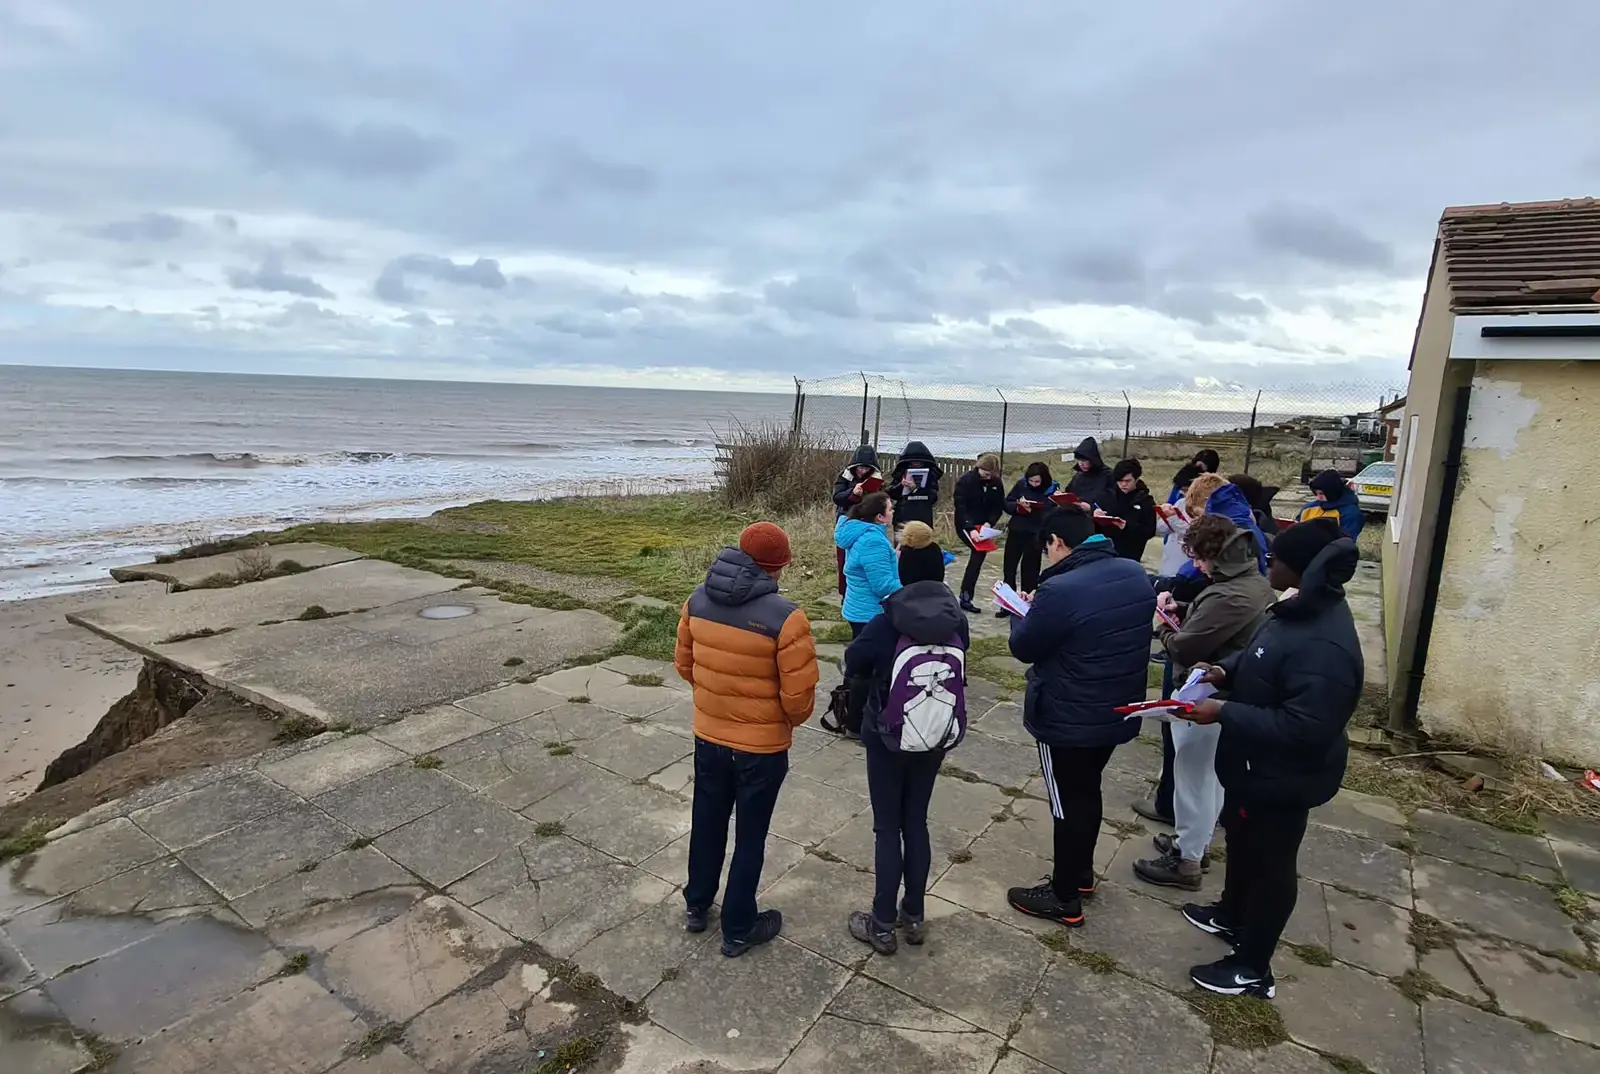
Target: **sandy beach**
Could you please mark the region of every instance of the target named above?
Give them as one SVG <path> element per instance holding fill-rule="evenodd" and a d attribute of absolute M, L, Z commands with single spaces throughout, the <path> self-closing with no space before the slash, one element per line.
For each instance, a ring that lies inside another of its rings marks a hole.
<path fill-rule="evenodd" d="M 108 582 L 107 586 L 56 596 L 0 603 L 0 801 L 9 801 L 33 791 L 48 764 L 67 748 L 80 742 L 114 702 L 133 688 L 142 660 L 134 653 L 64 620 L 67 612 L 165 589 L 162 583 L 144 582 L 119 585 Z"/>

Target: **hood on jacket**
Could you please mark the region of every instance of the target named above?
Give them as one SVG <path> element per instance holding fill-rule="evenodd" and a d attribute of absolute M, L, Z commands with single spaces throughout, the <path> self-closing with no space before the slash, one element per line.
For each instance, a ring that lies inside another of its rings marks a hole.
<path fill-rule="evenodd" d="M 713 602 L 726 606 L 739 606 L 766 595 L 778 592 L 777 582 L 746 553 L 737 548 L 730 547 L 720 551 L 708 572 L 705 582 L 705 592 Z"/>
<path fill-rule="evenodd" d="M 1254 537 L 1248 530 L 1236 527 L 1235 531 L 1227 540 L 1219 556 L 1212 563 L 1211 577 L 1215 582 L 1252 574 L 1259 574 Z"/>
<path fill-rule="evenodd" d="M 1313 493 L 1321 492 L 1326 496 L 1329 503 L 1337 503 L 1354 492 L 1338 472 L 1330 469 L 1318 473 L 1308 482 L 1308 486 Z"/>
<path fill-rule="evenodd" d="M 877 471 L 878 461 L 876 449 L 871 444 L 862 444 L 856 449 L 844 471 L 847 474 L 857 466 L 865 466 Z"/>
<path fill-rule="evenodd" d="M 872 521 L 841 516 L 837 521 L 834 535 L 837 547 L 848 550 L 859 541 L 873 532 L 881 534 L 888 540 L 884 527 L 878 523 Z"/>
<path fill-rule="evenodd" d="M 1073 453 L 1075 459 L 1081 458 L 1090 462 L 1092 471 L 1106 468 L 1098 444 L 1094 437 L 1086 437 L 1078 446 Z"/>
<path fill-rule="evenodd" d="M 884 600 L 883 606 L 893 628 L 920 644 L 943 644 L 955 635 L 964 617 L 955 596 L 942 581 L 925 580 L 905 586 Z"/>
<path fill-rule="evenodd" d="M 926 445 L 920 441 L 910 441 L 898 457 L 894 471 L 898 475 L 903 475 L 904 471 L 913 467 L 927 467 L 933 476 L 942 476 L 943 472 Z"/>
<path fill-rule="evenodd" d="M 1355 541 L 1347 537 L 1342 537 L 1329 544 L 1314 558 L 1301 577 L 1301 584 L 1294 596 L 1278 602 L 1270 610 L 1273 615 L 1288 619 L 1309 618 L 1345 599 L 1344 585 L 1353 577 L 1359 558 L 1358 546 Z"/>

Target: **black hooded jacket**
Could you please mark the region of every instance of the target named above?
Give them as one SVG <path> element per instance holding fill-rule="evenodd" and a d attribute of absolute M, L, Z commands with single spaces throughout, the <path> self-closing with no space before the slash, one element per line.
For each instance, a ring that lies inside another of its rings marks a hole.
<path fill-rule="evenodd" d="M 992 525 L 998 521 L 1004 511 L 1006 499 L 1005 487 L 998 477 L 986 480 L 973 468 L 962 474 L 956 481 L 953 492 L 954 523 L 958 532 L 963 535 L 985 523 Z"/>
<path fill-rule="evenodd" d="M 846 681 L 868 683 L 867 689 L 852 696 L 852 703 L 862 704 L 861 734 L 881 734 L 877 719 L 889 690 L 898 642 L 903 634 L 919 644 L 947 644 L 952 637 L 958 638 L 963 650 L 970 645 L 969 626 L 955 596 L 943 582 L 928 580 L 905 586 L 884 600 L 884 611 L 869 621 L 858 637 L 849 644 L 844 655 L 843 675 Z"/>
<path fill-rule="evenodd" d="M 860 497 L 855 496 L 854 489 L 860 480 L 855 477 L 853 472 L 856 466 L 869 466 L 872 470 L 871 476 L 883 477 L 878 469 L 877 452 L 871 445 L 863 444 L 857 448 L 849 463 L 835 480 L 833 487 L 833 501 L 838 515 L 842 516 L 860 501 Z"/>
<path fill-rule="evenodd" d="M 1228 795 L 1245 807 L 1309 810 L 1332 800 L 1341 784 L 1349 754 L 1345 731 L 1365 683 L 1362 651 L 1343 587 L 1354 574 L 1359 554 L 1355 542 L 1345 537 L 1325 547 L 1304 571 L 1298 594 L 1269 608 L 1268 619 L 1241 651 L 1222 662 L 1229 699 L 1222 704 L 1215 770 Z"/>
<path fill-rule="evenodd" d="M 1074 457 L 1087 459 L 1091 464 L 1089 471 L 1075 469 L 1066 489 L 1084 501 L 1109 511 L 1114 484 L 1110 469 L 1104 464 L 1097 441 L 1091 436 L 1081 442 L 1074 453 Z"/>
<path fill-rule="evenodd" d="M 1108 532 L 1119 556 L 1137 561 L 1141 560 L 1149 541 L 1155 536 L 1157 524 L 1154 500 L 1144 482 L 1140 479 L 1132 492 L 1125 493 L 1113 482 L 1110 494 L 1110 502 L 1102 505 L 1108 513 L 1124 520 L 1126 524 L 1122 529 L 1115 529 Z"/>
<path fill-rule="evenodd" d="M 890 475 L 886 490 L 896 505 L 895 519 L 896 525 L 911 521 L 921 521 L 931 526 L 934 520 L 934 509 L 939 497 L 939 487 L 942 471 L 925 444 L 919 441 L 912 441 L 907 444 Z M 907 470 L 914 468 L 927 468 L 928 474 L 925 485 L 906 489 L 901 484 Z"/>

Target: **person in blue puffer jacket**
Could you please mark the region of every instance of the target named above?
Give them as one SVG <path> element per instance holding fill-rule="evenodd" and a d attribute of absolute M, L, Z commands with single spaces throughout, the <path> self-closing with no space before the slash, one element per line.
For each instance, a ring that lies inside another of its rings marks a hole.
<path fill-rule="evenodd" d="M 1115 708 L 1144 701 L 1156 593 L 1139 563 L 1119 556 L 1111 540 L 1096 533 L 1094 521 L 1083 511 L 1060 510 L 1046 515 L 1041 531 L 1049 566 L 1042 574 L 1027 615 L 1013 618 L 1008 648 L 1015 658 L 1029 665 L 1023 710 L 1023 726 L 1036 739 L 1053 819 L 1054 868 L 1051 879 L 1036 886 L 1010 889 L 1007 901 L 1020 912 L 1073 927 L 1083 925 L 1082 900 L 1095 892 L 1094 852 L 1102 816 L 1101 775 L 1115 747 L 1137 736 L 1140 720 L 1124 718 Z"/>
<path fill-rule="evenodd" d="M 1252 505 L 1238 486 L 1226 481 L 1208 494 L 1201 513 L 1221 515 L 1252 535 L 1258 567 L 1262 575 L 1267 572 L 1267 558 L 1268 541 L 1257 522 Z M 1193 594 L 1184 595 L 1184 591 L 1198 583 L 1203 586 L 1204 577 L 1191 559 L 1180 567 L 1177 576 L 1180 581 L 1174 587 L 1176 600 L 1192 600 Z"/>
<path fill-rule="evenodd" d="M 855 636 L 882 611 L 882 601 L 901 587 L 895 551 L 889 535 L 894 513 L 893 505 L 887 493 L 879 491 L 866 495 L 848 514 L 838 519 L 835 531 L 836 545 L 845 551 L 845 591 L 841 615 Z"/>

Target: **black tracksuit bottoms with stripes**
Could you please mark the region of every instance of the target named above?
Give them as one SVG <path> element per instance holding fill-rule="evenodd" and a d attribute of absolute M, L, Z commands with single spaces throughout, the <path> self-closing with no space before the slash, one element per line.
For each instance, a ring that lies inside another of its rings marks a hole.
<path fill-rule="evenodd" d="M 1052 881 L 1056 896 L 1064 902 L 1078 899 L 1080 887 L 1086 890 L 1094 886 L 1094 855 L 1102 818 L 1101 778 L 1115 746 L 1091 747 L 1050 746 L 1040 742 L 1040 762 L 1050 800 L 1053 823 L 1054 862 Z"/>

